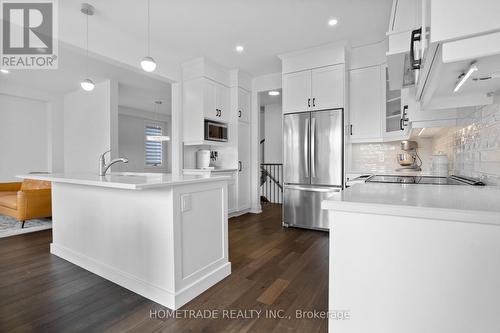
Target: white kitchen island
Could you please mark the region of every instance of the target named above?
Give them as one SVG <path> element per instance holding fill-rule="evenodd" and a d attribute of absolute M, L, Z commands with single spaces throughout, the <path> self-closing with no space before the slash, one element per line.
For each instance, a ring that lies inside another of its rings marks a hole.
<path fill-rule="evenodd" d="M 53 241 L 50 249 L 51 253 L 154 301 L 171 309 L 177 309 L 230 274 L 231 265 L 228 259 L 227 191 L 227 176 L 173 176 L 169 174 L 114 173 L 103 177 L 91 174 L 67 174 L 25 175 L 20 178 L 52 181 L 53 229 Z"/>
<path fill-rule="evenodd" d="M 447 333 L 500 332 L 500 189 L 496 187 L 484 187 L 449 185 L 445 186 L 431 185 L 366 183 L 354 185 L 331 199 L 323 201 L 322 208 L 330 210 L 330 258 L 329 311 L 349 311 L 350 319 L 340 320 L 330 317 L 328 331 L 338 333 L 364 332 L 377 333 L 411 333 L 432 332 Z"/>

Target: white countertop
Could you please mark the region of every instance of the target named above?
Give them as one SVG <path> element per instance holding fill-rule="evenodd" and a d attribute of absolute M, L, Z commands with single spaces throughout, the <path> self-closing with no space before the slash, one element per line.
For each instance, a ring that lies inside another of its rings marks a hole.
<path fill-rule="evenodd" d="M 216 173 L 231 172 L 235 172 L 239 169 L 233 168 L 224 168 L 206 169 L 198 169 L 194 168 L 190 169 L 189 168 L 187 169 L 183 169 L 183 172 L 188 172 L 207 173 Z"/>
<path fill-rule="evenodd" d="M 133 173 L 129 172 L 123 173 L 118 172 L 110 173 L 102 177 L 95 174 L 88 173 L 72 174 L 37 174 L 19 175 L 18 178 L 40 180 L 63 183 L 123 189 L 138 190 L 153 188 L 188 184 L 215 181 L 227 180 L 231 177 L 220 175 L 176 175 L 161 173 Z"/>
<path fill-rule="evenodd" d="M 350 171 L 346 172 L 346 175 L 350 175 L 348 174 L 355 175 L 388 175 L 409 176 L 443 176 L 428 170 L 419 171 L 411 170 L 400 171 L 392 170 L 387 170 L 379 171 L 381 170 L 377 171 Z"/>
<path fill-rule="evenodd" d="M 372 214 L 376 214 L 457 221 L 500 225 L 500 187 L 496 186 L 439 185 L 405 184 L 370 183 L 356 184 L 322 202 L 322 208 L 327 209 Z"/>

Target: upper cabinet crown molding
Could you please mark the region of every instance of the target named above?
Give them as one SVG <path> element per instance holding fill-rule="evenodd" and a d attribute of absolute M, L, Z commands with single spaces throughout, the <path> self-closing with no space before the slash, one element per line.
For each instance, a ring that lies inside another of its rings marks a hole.
<path fill-rule="evenodd" d="M 231 84 L 231 76 L 229 70 L 228 70 L 204 57 L 201 57 L 181 64 L 182 70 L 182 76 L 184 81 L 187 81 L 198 78 L 203 77 L 207 78 L 224 85 L 229 88 Z"/>
<path fill-rule="evenodd" d="M 250 75 L 245 72 L 244 72 L 239 69 L 234 69 L 229 72 L 230 78 L 230 83 L 229 87 L 239 87 L 244 89 L 248 91 L 252 91 L 252 79 Z"/>
<path fill-rule="evenodd" d="M 387 38 L 379 42 L 353 47 L 350 50 L 349 58 L 348 69 L 355 69 L 368 67 L 385 64 L 386 62 L 386 52 L 388 48 L 388 43 Z"/>
<path fill-rule="evenodd" d="M 282 61 L 282 74 L 297 72 L 305 70 L 333 65 L 346 63 L 346 53 L 347 45 L 344 41 L 319 46 L 303 50 L 283 54 L 278 56 Z"/>

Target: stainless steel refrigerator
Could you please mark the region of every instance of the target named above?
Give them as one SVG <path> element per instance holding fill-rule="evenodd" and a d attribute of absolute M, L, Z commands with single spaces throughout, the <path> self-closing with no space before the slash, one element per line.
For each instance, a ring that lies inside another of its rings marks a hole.
<path fill-rule="evenodd" d="M 328 211 L 321 210 L 321 201 L 338 192 L 343 188 L 343 158 L 344 154 L 343 147 L 343 108 L 331 110 L 285 114 L 283 127 L 284 187 L 283 218 L 283 225 L 288 226 L 322 230 L 327 230 L 329 226 Z"/>

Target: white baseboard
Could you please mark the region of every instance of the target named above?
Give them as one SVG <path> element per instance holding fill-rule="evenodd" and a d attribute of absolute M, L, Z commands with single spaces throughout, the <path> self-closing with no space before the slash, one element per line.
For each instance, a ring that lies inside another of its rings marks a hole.
<path fill-rule="evenodd" d="M 52 243 L 50 246 L 50 252 L 59 257 L 70 262 L 131 291 L 160 304 L 172 310 L 176 310 L 208 289 L 226 277 L 231 274 L 231 263 L 226 263 L 215 269 L 190 285 L 177 292 L 172 291 L 150 283 L 89 257 L 75 252 L 65 247 Z"/>
<path fill-rule="evenodd" d="M 250 212 L 250 209 L 246 209 L 239 211 L 228 214 L 228 218 L 237 217 L 245 214 Z"/>
<path fill-rule="evenodd" d="M 256 205 L 255 205 L 250 208 L 249 212 L 251 213 L 258 214 L 262 213 L 262 208 L 260 204 Z"/>
<path fill-rule="evenodd" d="M 205 291 L 231 274 L 231 264 L 232 263 L 228 262 L 219 267 L 208 274 L 199 279 L 190 285 L 177 292 L 175 297 L 175 301 L 176 309 L 178 309 Z"/>

